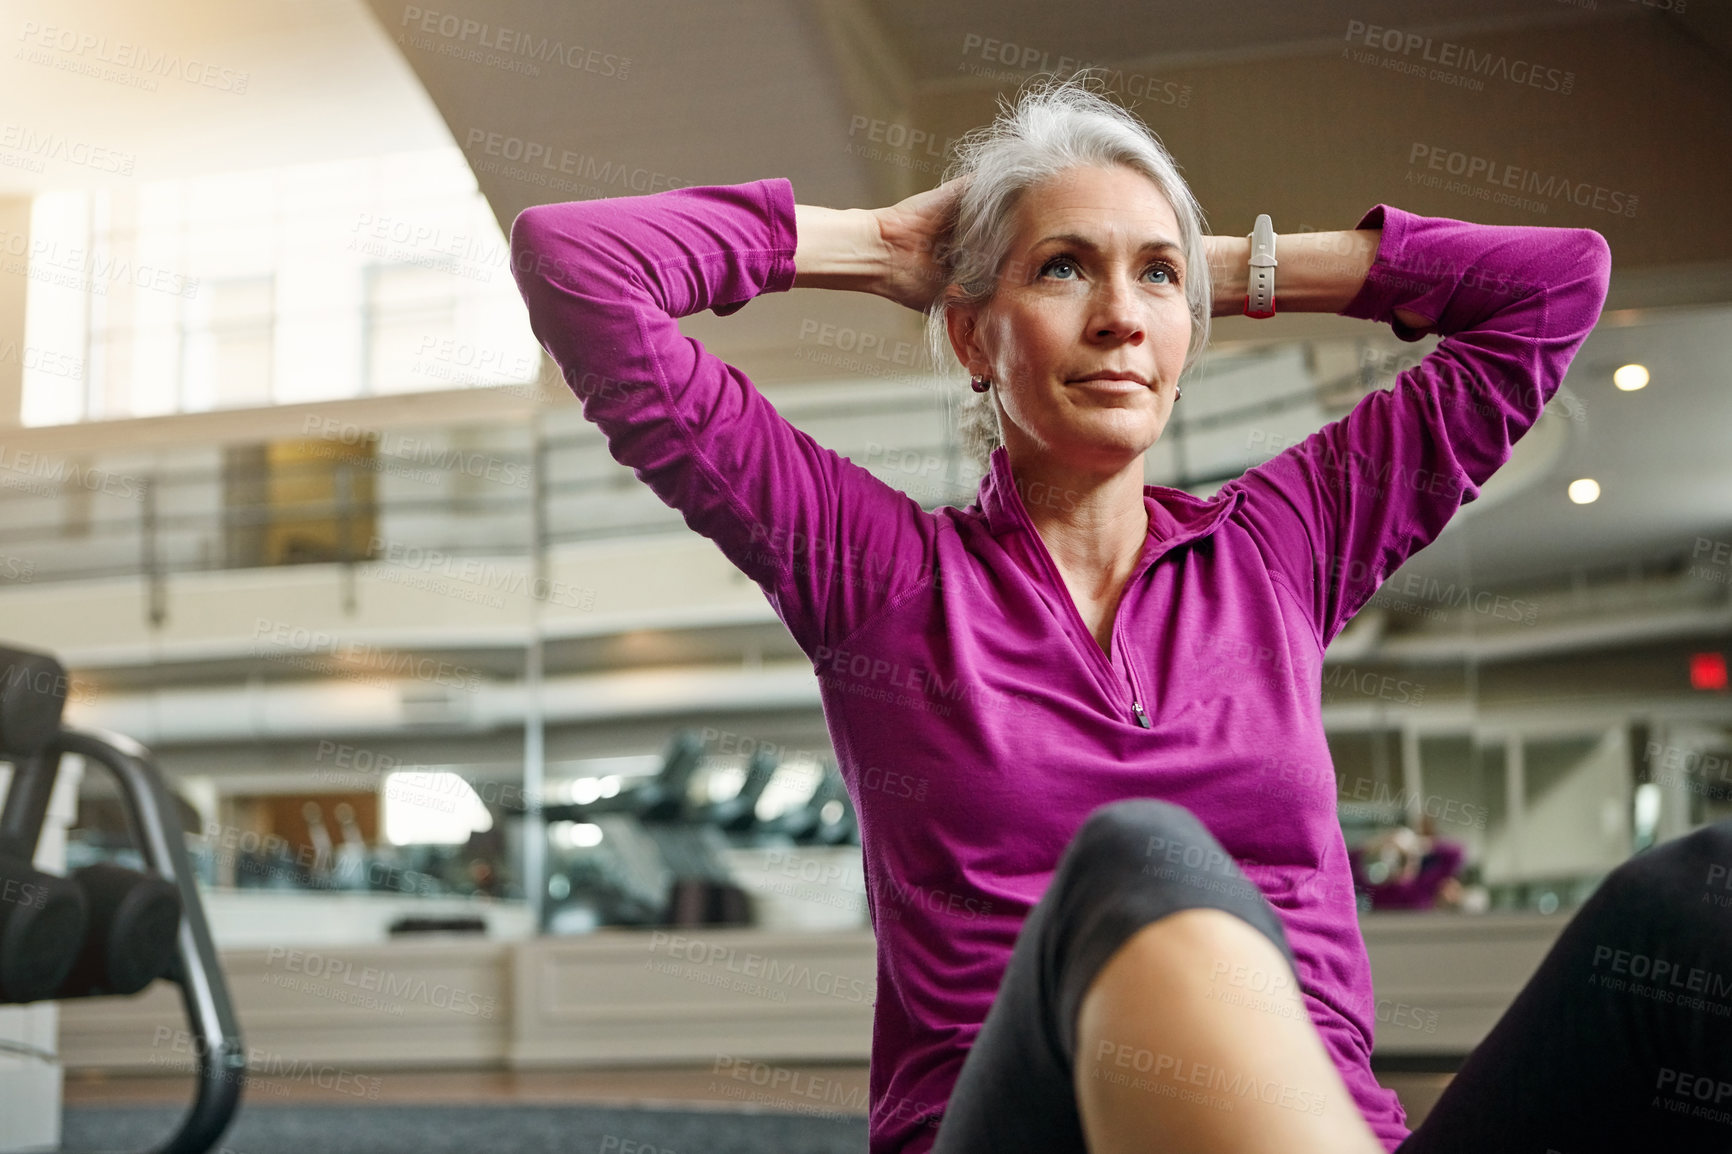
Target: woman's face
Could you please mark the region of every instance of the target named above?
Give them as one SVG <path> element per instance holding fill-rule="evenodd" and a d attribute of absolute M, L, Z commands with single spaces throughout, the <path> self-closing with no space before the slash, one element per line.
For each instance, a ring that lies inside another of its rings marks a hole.
<path fill-rule="evenodd" d="M 953 308 L 948 316 L 952 344 L 971 374 L 991 377 L 1000 407 L 1004 441 L 1014 462 L 1037 461 L 1092 473 L 1116 473 L 1156 442 L 1166 424 L 1191 337 L 1191 320 L 1184 289 L 1185 265 L 1175 213 L 1154 182 L 1127 167 L 1072 168 L 1028 187 L 1014 209 L 1014 237 L 993 296 L 981 305 Z"/>

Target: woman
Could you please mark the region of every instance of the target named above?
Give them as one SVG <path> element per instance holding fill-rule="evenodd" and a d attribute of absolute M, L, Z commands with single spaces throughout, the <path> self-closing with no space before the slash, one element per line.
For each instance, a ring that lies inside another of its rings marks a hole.
<path fill-rule="evenodd" d="M 1440 905 L 1460 907 L 1466 891 L 1457 878 L 1466 858 L 1463 845 L 1437 838 L 1431 815 L 1423 815 L 1417 830 L 1403 824 L 1370 838 L 1349 853 L 1356 889 L 1366 897 L 1372 910 L 1431 909 Z"/>
<path fill-rule="evenodd" d="M 786 179 L 528 209 L 513 224 L 512 255 L 534 328 L 614 453 L 760 586 L 819 674 L 828 726 L 860 818 L 878 960 L 869 1127 L 872 1151 L 1325 1151 L 1613 1149 L 1632 1110 L 1644 1135 L 1696 1125 L 1698 1150 L 1722 1132 L 1654 1106 L 1656 1063 L 1690 1077 L 1732 1073 L 1704 1039 L 1719 1021 L 1636 1022 L 1655 1006 L 1598 988 L 1583 944 L 1726 965 L 1728 934 L 1694 912 L 1701 861 L 1732 852 L 1724 826 L 1638 858 L 1614 874 L 1413 1138 L 1397 1101 L 1369 1072 L 1375 1007 L 1318 707 L 1323 649 L 1403 558 L 1430 542 L 1537 419 L 1602 307 L 1610 262 L 1605 240 L 1588 230 L 1478 226 L 1376 206 L 1353 231 L 1280 237 L 1276 305 L 1387 322 L 1406 341 L 1436 330 L 1449 338 L 1389 391 L 1204 499 L 1143 482 L 1143 456 L 1161 434 L 1211 317 L 1245 307 L 1249 239 L 1204 236 L 1199 209 L 1159 143 L 1131 116 L 1071 81 L 1035 87 L 992 126 L 966 139 L 947 183 L 878 212 L 798 206 Z M 927 312 L 974 380 L 966 426 L 989 466 L 975 505 L 932 513 L 784 421 L 740 372 L 680 335 L 674 318 L 709 309 L 726 316 L 763 293 L 798 287 L 865 290 Z M 1641 1060 L 1619 1058 L 1607 1033 L 1651 1041 Z"/>

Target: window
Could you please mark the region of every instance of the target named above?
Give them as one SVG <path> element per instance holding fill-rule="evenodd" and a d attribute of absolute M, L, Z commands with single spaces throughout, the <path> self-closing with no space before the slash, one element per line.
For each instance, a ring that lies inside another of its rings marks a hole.
<path fill-rule="evenodd" d="M 456 306 L 449 273 L 406 264 L 369 266 L 365 271 L 366 329 L 366 391 L 374 394 L 423 391 L 431 387 L 428 361 L 422 349 L 437 349 L 438 334 L 452 331 L 456 322 Z"/>
<path fill-rule="evenodd" d="M 24 376 L 23 424 L 43 425 L 534 381 L 541 357 L 510 271 L 508 245 L 458 149 L 448 149 L 42 195 L 33 202 L 26 322 L 27 345 L 44 352 Z"/>
<path fill-rule="evenodd" d="M 182 344 L 179 410 L 185 412 L 271 404 L 275 310 L 274 277 L 265 276 L 206 282 L 200 295 L 185 305 Z"/>

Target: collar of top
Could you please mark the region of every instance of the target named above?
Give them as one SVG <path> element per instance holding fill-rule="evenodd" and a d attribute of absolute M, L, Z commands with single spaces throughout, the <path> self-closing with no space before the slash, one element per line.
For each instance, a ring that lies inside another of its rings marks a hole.
<path fill-rule="evenodd" d="M 1149 510 L 1151 538 L 1168 548 L 1212 533 L 1242 502 L 1246 493 L 1236 485 L 1226 486 L 1213 497 L 1203 499 L 1180 489 L 1154 485 L 1144 485 L 1145 503 Z M 988 471 L 981 481 L 977 502 L 994 537 L 1032 527 L 1025 500 L 1062 500 L 1062 494 L 1022 493 L 1015 482 L 1006 448 L 1002 445 L 992 450 Z"/>

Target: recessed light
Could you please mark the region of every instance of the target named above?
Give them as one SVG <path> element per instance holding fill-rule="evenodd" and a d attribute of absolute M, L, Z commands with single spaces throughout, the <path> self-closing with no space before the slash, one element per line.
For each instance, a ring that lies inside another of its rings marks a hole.
<path fill-rule="evenodd" d="M 1630 363 L 1620 367 L 1613 373 L 1613 380 L 1616 387 L 1623 391 L 1634 391 L 1642 389 L 1649 383 L 1650 375 L 1645 366 L 1637 363 Z"/>
<path fill-rule="evenodd" d="M 1571 501 L 1578 504 L 1588 504 L 1597 500 L 1600 495 L 1600 487 L 1597 481 L 1591 478 L 1582 478 L 1571 482 L 1568 488 L 1568 495 Z"/>

